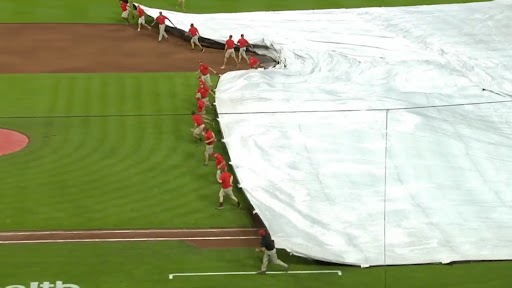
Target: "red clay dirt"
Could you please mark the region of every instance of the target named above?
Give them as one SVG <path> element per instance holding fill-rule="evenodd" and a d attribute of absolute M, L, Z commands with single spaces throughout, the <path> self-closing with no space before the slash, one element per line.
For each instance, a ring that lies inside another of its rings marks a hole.
<path fill-rule="evenodd" d="M 220 229 L 168 230 L 95 230 L 73 231 L 45 231 L 23 232 L 0 232 L 0 243 L 4 244 L 25 243 L 44 243 L 67 242 L 90 242 L 113 241 L 119 242 L 128 241 L 184 241 L 189 244 L 199 248 L 223 248 L 246 247 L 257 247 L 259 243 L 259 239 L 256 228 L 242 228 L 238 229 Z"/>
<path fill-rule="evenodd" d="M 198 50 L 192 51 L 189 43 L 171 35 L 169 40 L 158 41 L 157 26 L 151 32 L 146 29 L 137 30 L 136 26 L 121 24 L 0 24 L 0 73 L 96 73 L 119 72 L 189 72 L 198 70 L 198 60 L 202 60 L 219 73 L 235 70 L 235 63 L 228 64 L 225 71 L 220 69 L 223 63 L 223 50 L 207 49 L 203 54 Z M 238 70 L 249 69 L 248 65 L 244 62 Z"/>
<path fill-rule="evenodd" d="M 21 133 L 15 131 L 4 129 L 0 129 L 0 156 L 9 154 L 14 153 L 21 150 L 27 146 L 29 142 L 28 137 Z"/>

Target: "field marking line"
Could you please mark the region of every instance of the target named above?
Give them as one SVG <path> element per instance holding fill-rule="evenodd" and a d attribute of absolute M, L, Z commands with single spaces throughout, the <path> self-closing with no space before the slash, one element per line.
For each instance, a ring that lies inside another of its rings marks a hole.
<path fill-rule="evenodd" d="M 169 277 L 171 280 L 178 276 L 202 276 L 225 275 L 255 275 L 258 273 L 256 272 L 213 272 L 211 273 L 178 273 L 170 274 Z M 274 271 L 266 272 L 266 274 L 310 274 L 331 273 L 335 273 L 339 276 L 343 275 L 342 274 L 341 270 L 311 270 L 309 271 Z"/>
<path fill-rule="evenodd" d="M 118 233 L 143 233 L 166 232 L 172 233 L 175 232 L 220 232 L 227 231 L 225 232 L 234 231 L 257 231 L 258 228 L 221 228 L 217 229 L 152 229 L 136 230 L 138 229 L 130 230 L 86 230 L 64 231 L 55 230 L 53 231 L 40 231 L 6 232 L 0 232 L 0 236 L 5 235 L 34 235 L 57 234 L 95 234 Z"/>
<path fill-rule="evenodd" d="M 59 239 L 51 240 L 24 240 L 0 241 L 0 244 L 8 244 L 31 243 L 54 243 L 77 242 L 121 242 L 144 241 L 175 241 L 198 240 L 223 240 L 246 239 L 259 239 L 259 236 L 244 236 L 240 237 L 193 237 L 171 238 L 129 238 L 125 239 L 119 238 L 108 239 L 110 238 L 102 239 L 73 239 L 57 240 Z"/>

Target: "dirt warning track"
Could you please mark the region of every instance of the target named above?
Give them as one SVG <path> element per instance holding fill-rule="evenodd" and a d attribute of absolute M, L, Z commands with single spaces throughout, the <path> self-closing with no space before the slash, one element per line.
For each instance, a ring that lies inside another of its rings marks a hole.
<path fill-rule="evenodd" d="M 227 70 L 220 70 L 224 58 L 222 50 L 208 49 L 203 53 L 198 50 L 192 51 L 189 42 L 171 36 L 169 40 L 158 41 L 157 26 L 151 32 L 146 29 L 137 30 L 135 25 L 115 24 L 0 24 L 0 31 L 0 73 L 98 73 L 121 72 L 189 72 L 198 70 L 198 60 L 202 59 L 218 72 L 247 69 L 248 65 L 244 63 L 238 68 L 226 66 Z"/>
<path fill-rule="evenodd" d="M 251 228 L 227 229 L 193 229 L 189 230 L 185 229 L 149 230 L 93 230 L 71 231 L 48 231 L 4 232 L 0 233 L 0 244 L 43 243 L 84 242 L 119 242 L 142 241 L 184 241 L 189 244 L 201 248 L 224 248 L 247 247 L 257 247 L 259 243 L 259 239 L 256 228 Z"/>

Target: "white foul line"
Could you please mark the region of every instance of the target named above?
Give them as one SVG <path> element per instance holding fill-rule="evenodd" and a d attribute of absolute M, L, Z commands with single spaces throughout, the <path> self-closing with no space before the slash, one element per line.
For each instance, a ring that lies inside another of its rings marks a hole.
<path fill-rule="evenodd" d="M 245 237 L 193 237 L 171 238 L 138 238 L 124 239 L 120 238 L 108 239 L 76 239 L 54 240 L 20 240 L 4 241 L 0 241 L 0 244 L 39 243 L 53 243 L 76 242 L 121 242 L 144 241 L 174 241 L 197 240 L 222 240 L 245 239 L 258 239 L 261 237 L 255 236 L 247 236 Z"/>
<path fill-rule="evenodd" d="M 212 232 L 235 231 L 257 231 L 257 228 L 230 228 L 208 229 L 185 229 L 147 229 L 139 230 L 135 229 L 131 230 L 91 230 L 69 231 L 61 231 L 57 230 L 49 231 L 33 231 L 11 232 L 0 232 L 0 236 L 5 235 L 34 235 L 57 234 L 94 234 L 117 233 L 142 233 L 165 232 Z"/>
<path fill-rule="evenodd" d="M 172 280 L 174 277 L 181 276 L 202 276 L 225 275 L 255 275 L 258 273 L 256 272 L 216 272 L 212 273 L 180 273 L 170 274 L 168 278 Z M 335 273 L 341 276 L 342 274 L 341 270 L 313 270 L 311 271 L 287 271 L 289 272 L 281 271 L 274 271 L 266 272 L 266 274 L 308 274 L 331 273 Z"/>

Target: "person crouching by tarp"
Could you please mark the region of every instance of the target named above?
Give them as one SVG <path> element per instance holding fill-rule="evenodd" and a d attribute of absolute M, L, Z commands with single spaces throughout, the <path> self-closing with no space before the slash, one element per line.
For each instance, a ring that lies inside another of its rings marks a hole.
<path fill-rule="evenodd" d="M 274 242 L 271 237 L 269 233 L 263 229 L 259 229 L 259 234 L 261 238 L 260 248 L 257 248 L 256 251 L 264 252 L 263 261 L 261 269 L 257 274 L 266 274 L 268 262 L 270 262 L 281 266 L 285 268 L 287 273 L 290 267 L 285 263 L 278 259 L 276 250 Z"/>
<path fill-rule="evenodd" d="M 259 68 L 260 62 L 258 58 L 257 59 L 253 53 L 252 52 L 249 60 L 250 69 L 255 69 Z"/>

